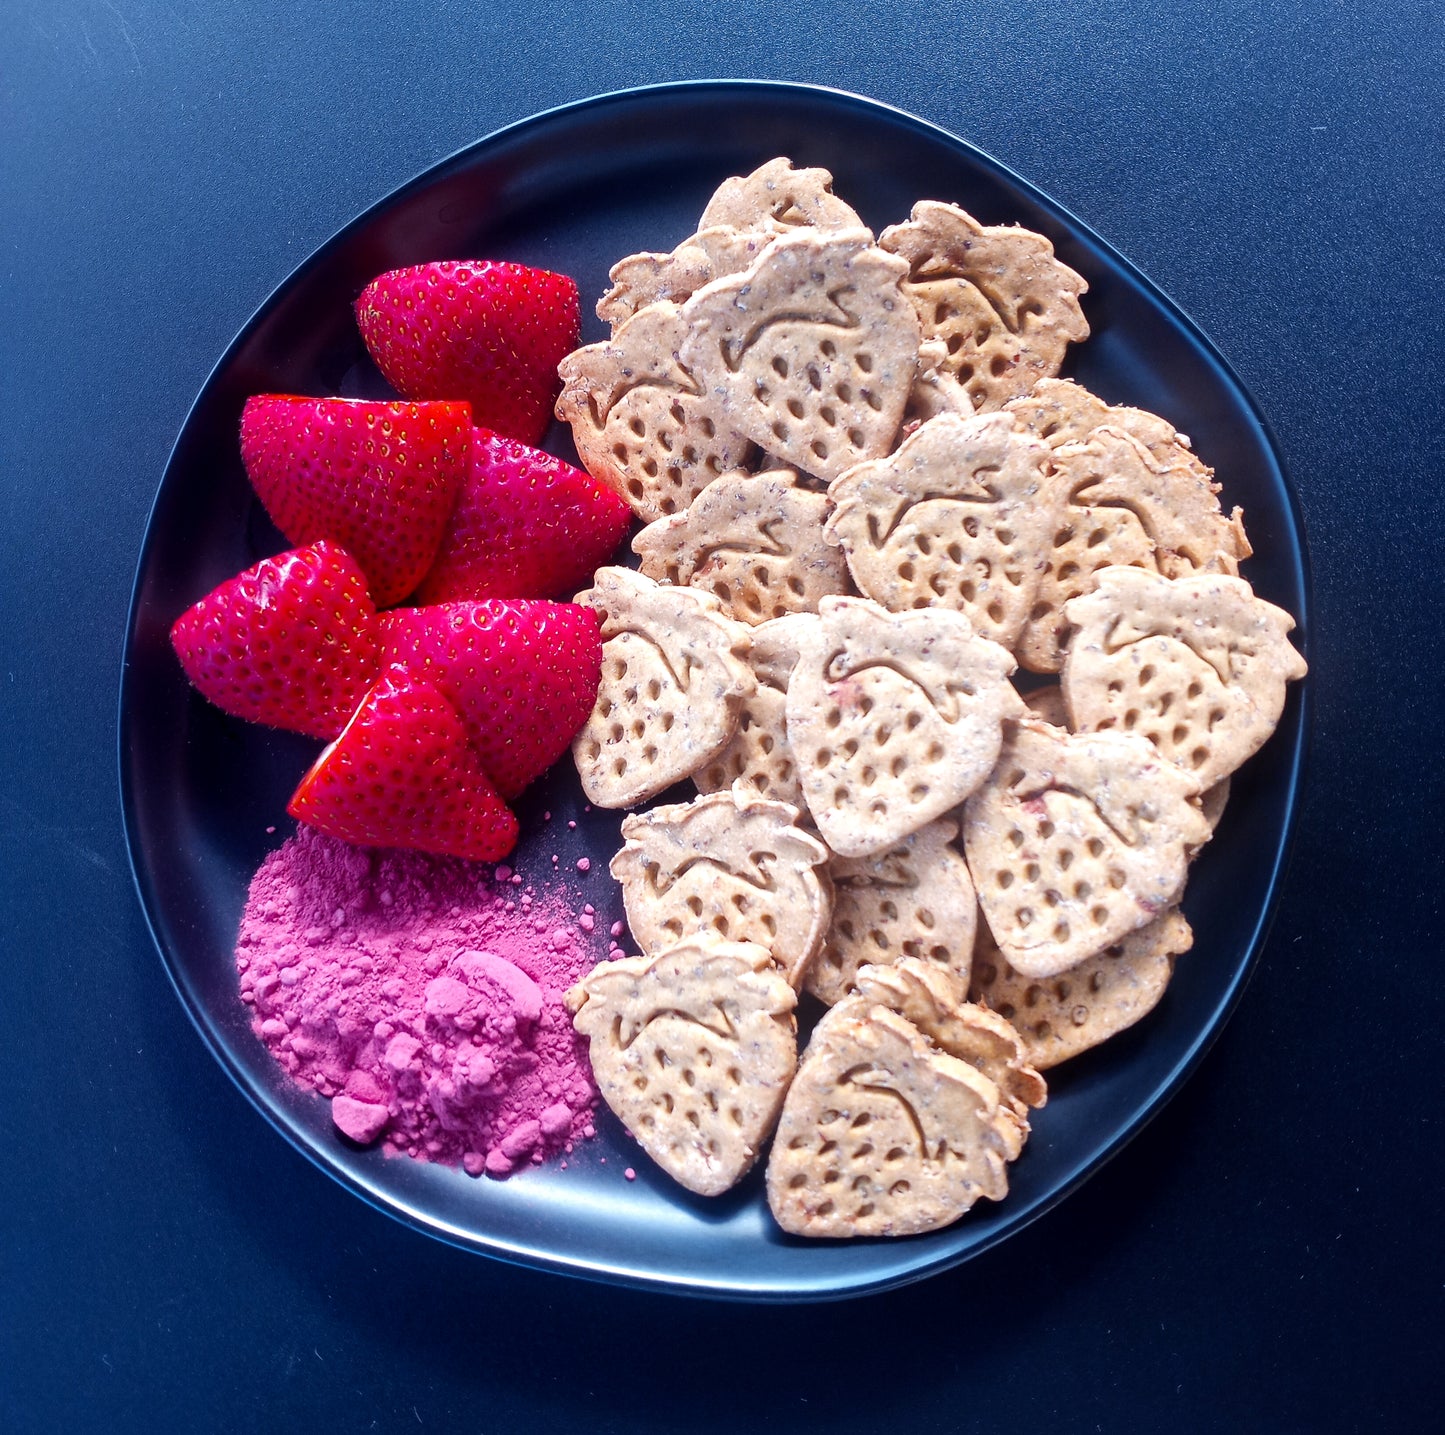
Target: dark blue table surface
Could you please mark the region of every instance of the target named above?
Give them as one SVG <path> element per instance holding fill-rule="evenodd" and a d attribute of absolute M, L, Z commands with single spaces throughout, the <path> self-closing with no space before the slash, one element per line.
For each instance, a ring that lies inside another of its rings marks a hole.
<path fill-rule="evenodd" d="M 1445 27 L 1435 4 L 1352 7 L 1325 0 L 1231 3 L 945 3 L 581 5 L 306 3 L 180 6 L 139 0 L 18 0 L 0 10 L 0 742 L 4 912 L 0 1004 L 9 1087 L 0 1115 L 0 1430 L 1037 1430 L 1428 1430 L 1442 1406 L 1441 1108 L 1442 810 L 1439 535 L 1442 529 Z M 229 1085 L 183 1017 L 143 923 L 124 854 L 115 773 L 115 708 L 125 611 L 147 512 L 174 436 L 208 369 L 255 306 L 327 235 L 414 173 L 499 125 L 591 92 L 717 74 L 803 80 L 856 90 L 924 115 L 1002 159 L 1081 217 L 1169 292 L 1220 346 L 1267 413 L 1303 504 L 1313 562 L 1313 755 L 1293 865 L 1269 944 L 1240 1009 L 1192 1081 L 1132 1145 L 1062 1206 L 996 1251 L 922 1285 L 855 1303 L 794 1309 L 707 1305 L 520 1271 L 442 1247 L 373 1212 L 295 1155 Z"/>

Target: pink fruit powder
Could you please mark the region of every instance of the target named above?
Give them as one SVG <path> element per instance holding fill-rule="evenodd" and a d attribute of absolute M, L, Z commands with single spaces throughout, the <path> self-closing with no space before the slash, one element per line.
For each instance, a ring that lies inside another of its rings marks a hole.
<path fill-rule="evenodd" d="M 583 1039 L 576 1035 L 562 1001 L 566 989 L 595 964 L 589 917 L 584 928 L 560 876 L 538 891 L 508 870 L 409 852 L 358 848 L 304 828 L 267 857 L 252 881 L 236 947 L 242 1001 L 253 1007 L 252 1029 L 293 1079 L 331 1099 L 333 1121 L 342 1134 L 365 1145 L 380 1138 L 384 1150 L 499 1176 L 567 1151 L 593 1133 L 592 1113 L 597 1097 Z"/>

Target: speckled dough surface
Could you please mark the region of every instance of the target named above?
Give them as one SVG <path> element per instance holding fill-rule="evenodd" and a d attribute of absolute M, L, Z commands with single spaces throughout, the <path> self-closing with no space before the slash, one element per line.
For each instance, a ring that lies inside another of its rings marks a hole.
<path fill-rule="evenodd" d="M 1287 682 L 1304 676 L 1306 664 L 1287 639 L 1295 623 L 1288 613 L 1258 598 L 1245 580 L 1212 574 L 1172 579 L 1125 566 L 1101 569 L 1092 592 L 1067 604 L 1066 617 L 1078 630 L 1071 642 L 1061 681 L 1065 700 L 1075 730 L 1137 732 L 1147 737 L 1160 754 L 1192 774 L 1204 789 L 1214 786 L 1258 750 L 1273 731 L 1282 712 Z"/>
<path fill-rule="evenodd" d="M 689 803 L 657 807 L 623 820 L 624 847 L 611 862 L 611 874 L 621 883 L 629 929 L 644 953 L 654 953 L 696 932 L 766 946 L 795 987 L 800 985 L 822 942 L 832 911 L 832 888 L 826 868 L 828 854 L 822 843 L 796 826 L 797 809 L 738 789 L 703 796 Z"/>
<path fill-rule="evenodd" d="M 767 1167 L 767 1195 L 775 1219 L 789 1234 L 816 1237 L 902 1236 L 936 1229 L 951 1223 L 984 1196 L 1000 1201 L 1007 1193 L 1007 1164 L 1019 1155 L 1024 1138 L 1018 1121 L 995 1084 L 970 1065 L 941 1052 L 904 1017 L 855 995 L 832 1007 L 815 1027 L 786 1100 Z"/>
<path fill-rule="evenodd" d="M 1184 886 L 1189 855 L 1211 835 L 1197 802 L 1198 782 L 1159 756 L 1142 737 L 1126 733 L 1072 735 L 1031 719 L 1013 724 L 995 771 L 964 807 L 964 851 L 990 932 L 1011 965 L 1025 977 L 1047 977 L 1068 970 L 1146 923 L 1176 902 Z"/>
<path fill-rule="evenodd" d="M 1172 975 L 1175 957 L 1189 950 L 1194 938 L 1188 923 L 1178 909 L 1171 909 L 1061 975 L 1039 979 L 1022 976 L 1009 965 L 983 922 L 980 926 L 970 985 L 971 999 L 984 1003 L 1009 1021 L 1025 1041 L 1030 1064 L 1045 1071 L 1099 1044 L 1142 1019 L 1159 1003 Z"/>
<path fill-rule="evenodd" d="M 833 856 L 827 868 L 834 884 L 834 913 L 822 949 L 808 974 L 807 989 L 825 1003 L 833 1004 L 851 992 L 861 967 L 915 957 L 946 968 L 966 987 L 973 949 L 977 911 L 976 897 L 963 855 L 954 845 L 959 830 L 956 822 L 940 818 L 870 857 L 852 858 Z"/>
<path fill-rule="evenodd" d="M 730 1188 L 750 1169 L 775 1122 L 796 1063 L 795 995 L 764 947 L 697 936 L 652 957 L 634 957 L 601 963 L 566 996 L 577 1030 L 589 1039 L 593 1071 L 604 1099 L 658 1165 L 690 1191 L 714 1196 Z"/>
<path fill-rule="evenodd" d="M 658 581 L 699 587 L 714 594 L 734 618 L 752 625 L 798 612 L 815 612 L 821 597 L 851 590 L 844 553 L 824 539 L 823 525 L 830 505 L 825 495 L 799 486 L 796 473 L 778 468 L 758 475 L 732 474 L 714 479 L 684 511 L 650 524 L 632 540 L 643 572 Z"/>
<path fill-rule="evenodd" d="M 895 438 L 917 367 L 919 323 L 898 285 L 907 265 L 876 247 L 868 230 L 852 229 L 824 235 L 805 228 L 774 240 L 747 271 L 707 285 L 685 303 L 681 358 L 706 393 L 736 427 L 782 463 L 824 479 L 831 479 L 855 462 L 887 453 Z"/>
<path fill-rule="evenodd" d="M 1011 649 L 1030 615 L 1038 585 L 1040 556 L 1046 552 L 1055 528 L 1055 486 L 1046 466 L 1051 454 L 1046 443 L 1018 432 L 1007 415 L 958 416 L 946 413 L 923 424 L 889 457 L 856 465 L 831 483 L 828 493 L 836 506 L 824 532 L 847 554 L 848 566 L 861 592 L 893 611 L 940 606 L 964 612 L 981 635 Z"/>
<path fill-rule="evenodd" d="M 903 287 L 921 318 L 923 338 L 941 342 L 944 354 L 933 370 L 942 384 L 957 389 L 974 411 L 988 411 L 1031 389 L 1037 380 L 1058 374 L 1068 343 L 1085 339 L 1090 331 L 1078 298 L 1088 288 L 1081 276 L 1055 258 L 1051 242 L 1041 235 L 1016 226 L 984 226 L 956 205 L 925 199 L 914 205 L 909 221 L 884 230 L 878 243 L 909 261 L 909 275 Z"/>
<path fill-rule="evenodd" d="M 608 340 L 573 351 L 558 366 L 563 385 L 555 408 L 558 419 L 570 425 L 580 460 L 589 473 L 618 492 L 645 522 L 682 510 L 719 474 L 748 466 L 758 457 L 755 445 L 731 425 L 726 410 L 677 356 L 685 328 L 680 308 L 672 304 L 658 304 L 638 313 Z"/>
<path fill-rule="evenodd" d="M 695 589 L 664 587 L 626 568 L 599 568 L 592 587 L 575 600 L 600 612 L 603 643 L 601 680 L 593 711 L 573 742 L 572 752 L 587 798 L 601 807 L 627 807 L 653 797 L 715 757 L 731 740 L 741 705 L 755 688 L 747 658 L 749 629 L 724 616 L 716 599 Z"/>
<path fill-rule="evenodd" d="M 1002 719 L 1022 709 L 1008 676 L 1016 665 L 1002 648 L 976 635 L 965 616 L 943 608 L 894 615 L 866 599 L 830 598 L 822 600 L 819 627 L 805 634 L 787 695 L 787 730 L 812 818 L 830 849 L 843 856 L 864 856 L 882 850 L 956 806 L 988 775 L 999 752 Z"/>

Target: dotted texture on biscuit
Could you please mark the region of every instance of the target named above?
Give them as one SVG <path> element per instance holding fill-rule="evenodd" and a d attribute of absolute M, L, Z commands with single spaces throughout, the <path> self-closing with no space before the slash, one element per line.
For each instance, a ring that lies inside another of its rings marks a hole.
<path fill-rule="evenodd" d="M 974 943 L 977 902 L 963 855 L 952 845 L 958 834 L 957 823 L 941 818 L 880 852 L 865 858 L 832 857 L 828 868 L 834 887 L 833 918 L 820 953 L 808 973 L 807 989 L 825 1003 L 834 1004 L 851 992 L 861 967 L 915 958 L 946 969 L 966 988 Z"/>
<path fill-rule="evenodd" d="M 602 672 L 594 708 L 571 746 L 587 799 L 602 807 L 630 807 L 655 795 L 714 759 L 734 736 L 739 708 L 756 686 L 746 659 L 749 629 L 722 615 L 716 599 L 697 590 L 663 587 L 626 568 L 599 568 L 592 587 L 574 600 L 601 613 Z"/>
<path fill-rule="evenodd" d="M 679 353 L 708 395 L 739 429 L 782 463 L 828 480 L 858 461 L 886 454 L 893 444 L 917 367 L 918 319 L 897 285 L 907 265 L 873 246 L 867 230 L 849 230 L 824 236 L 806 228 L 775 239 L 747 271 L 707 285 L 682 306 L 686 332 Z"/>
<path fill-rule="evenodd" d="M 1099 1044 L 1142 1019 L 1159 1003 L 1172 975 L 1175 957 L 1189 950 L 1194 940 L 1189 924 L 1177 909 L 1172 909 L 1067 971 L 1051 978 L 1027 978 L 1014 970 L 994 943 L 985 923 L 980 925 L 969 995 L 1007 1019 L 1025 1040 L 1030 1063 L 1037 1069 L 1047 1070 Z"/>
<path fill-rule="evenodd" d="M 982 1196 L 1001 1201 L 1007 1191 L 1006 1165 L 1020 1153 L 1024 1133 L 993 1083 L 970 1066 L 937 1050 L 914 1026 L 892 1012 L 854 996 L 830 1009 L 814 1030 L 785 1103 L 766 1170 L 769 1206 L 780 1226 L 791 1234 L 814 1237 L 901 1236 L 937 1229 L 957 1219 Z"/>
<path fill-rule="evenodd" d="M 1209 838 L 1209 828 L 1197 805 L 1198 783 L 1161 757 L 1139 736 L 1115 733 L 1073 735 L 1028 719 L 1014 724 L 990 779 L 966 802 L 963 825 L 965 854 L 989 929 L 1010 964 L 1023 975 L 1040 978 L 1068 970 L 1145 924 L 1179 900 L 1191 852 Z"/>
<path fill-rule="evenodd" d="M 577 1031 L 589 1038 L 593 1072 L 603 1098 L 659 1166 L 689 1190 L 714 1196 L 730 1188 L 750 1169 L 775 1122 L 796 1063 L 795 993 L 763 947 L 713 940 L 691 940 L 651 958 L 629 958 L 600 964 L 567 994 Z"/>
<path fill-rule="evenodd" d="M 1002 739 L 1002 718 L 1019 710 L 1019 699 L 1007 679 L 1015 663 L 1001 647 L 975 635 L 965 616 L 940 608 L 893 615 L 866 599 L 832 598 L 822 601 L 819 628 L 805 637 L 787 692 L 787 729 L 810 814 L 829 849 L 843 856 L 865 856 L 886 848 L 959 804 L 991 771 Z"/>
<path fill-rule="evenodd" d="M 842 552 L 824 539 L 823 526 L 830 506 L 827 497 L 799 486 L 796 474 L 788 470 L 772 470 L 758 475 L 736 474 L 720 476 L 701 491 L 686 510 L 650 524 L 632 540 L 644 574 L 660 582 L 694 586 L 714 594 L 735 619 L 754 625 L 793 613 L 815 611 L 822 596 L 849 592 L 848 566 Z"/>
<path fill-rule="evenodd" d="M 1174 577 L 1200 572 L 1237 574 L 1239 561 L 1249 553 L 1237 509 L 1232 519 L 1221 512 L 1217 487 L 1193 457 L 1180 448 L 1171 464 L 1161 466 L 1138 440 L 1122 430 L 1100 426 L 1085 441 L 1053 449 L 1054 482 L 1059 490 L 1054 526 L 1029 621 L 1015 649 L 1023 665 L 1035 672 L 1056 672 L 1061 668 L 1068 634 L 1065 604 L 1092 589 L 1096 573 L 1106 566 L 1134 566 Z"/>
<path fill-rule="evenodd" d="M 557 418 L 570 425 L 580 460 L 589 473 L 618 492 L 646 522 L 682 510 L 718 475 L 752 465 L 757 451 L 753 443 L 730 424 L 724 407 L 704 389 L 677 355 L 684 327 L 678 306 L 662 302 L 637 312 L 609 340 L 574 351 L 558 366 L 563 385 L 556 407 Z"/>
<path fill-rule="evenodd" d="M 748 660 L 756 678 L 756 690 L 742 701 L 736 732 L 721 753 L 692 776 L 701 793 L 720 791 L 738 784 L 760 796 L 787 803 L 806 812 L 806 806 L 786 728 L 786 693 L 803 634 L 817 627 L 817 615 L 796 614 L 764 623 L 752 629 Z"/>
<path fill-rule="evenodd" d="M 923 200 L 914 206 L 909 221 L 883 231 L 878 243 L 908 260 L 910 274 L 902 287 L 920 316 L 924 339 L 941 341 L 945 355 L 938 368 L 944 379 L 963 391 L 975 411 L 991 411 L 1016 395 L 1027 393 L 1039 379 L 1057 375 L 1068 344 L 1086 338 L 1089 332 L 1078 298 L 1088 288 L 1082 277 L 1054 257 L 1053 245 L 1043 236 L 1016 226 L 983 226 L 959 206 Z"/>
<path fill-rule="evenodd" d="M 1125 566 L 1100 570 L 1094 591 L 1067 604 L 1066 617 L 1076 628 L 1064 666 L 1062 688 L 1073 725 L 1079 731 L 1119 731 L 1144 735 L 1160 754 L 1194 776 L 1205 789 L 1229 775 L 1264 743 L 1279 722 L 1288 682 L 1303 676 L 1307 665 L 1287 639 L 1295 623 L 1288 613 L 1258 598 L 1243 579 L 1211 575 L 1172 579 Z"/>
<path fill-rule="evenodd" d="M 1017 432 L 1008 416 L 992 415 L 963 418 L 945 414 L 922 425 L 889 457 L 856 466 L 832 482 L 828 492 L 836 507 L 824 533 L 842 547 L 859 591 L 893 611 L 942 606 L 965 612 L 981 635 L 1012 649 L 1034 607 L 1042 558 L 1055 531 L 1058 494 L 1049 469 L 1050 450 L 1044 443 Z"/>
<path fill-rule="evenodd" d="M 785 804 L 764 800 L 739 789 L 701 797 L 690 803 L 658 807 L 623 821 L 624 846 L 611 863 L 611 874 L 621 883 L 629 928 L 644 953 L 656 952 L 696 932 L 766 946 L 797 987 L 821 945 L 832 912 L 832 888 L 826 872 L 827 852 L 821 842 L 796 826 L 797 810 Z"/>

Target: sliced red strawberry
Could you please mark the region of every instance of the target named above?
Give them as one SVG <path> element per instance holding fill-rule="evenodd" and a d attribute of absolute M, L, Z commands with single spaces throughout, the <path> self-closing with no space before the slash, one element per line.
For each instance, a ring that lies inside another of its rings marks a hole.
<path fill-rule="evenodd" d="M 462 398 L 472 405 L 474 422 L 522 441 L 536 444 L 546 431 L 560 384 L 556 368 L 563 357 L 579 345 L 580 309 L 577 285 L 569 277 L 515 263 L 484 260 L 435 262 L 391 271 L 375 279 L 361 294 L 355 306 L 359 330 L 378 368 L 402 395 L 416 399 Z"/>
<path fill-rule="evenodd" d="M 483 600 L 395 610 L 381 617 L 383 665 L 395 664 L 434 683 L 455 705 L 484 766 L 504 797 L 513 798 L 561 756 L 593 708 L 600 679 L 601 641 L 596 613 L 577 605 L 534 600 Z"/>
<path fill-rule="evenodd" d="M 360 566 L 342 547 L 324 540 L 262 561 L 224 583 L 182 615 L 171 628 L 171 640 L 188 678 L 205 697 L 228 713 L 247 720 L 327 739 L 337 736 L 380 671 L 377 613 Z"/>
<path fill-rule="evenodd" d="M 366 573 L 374 600 L 381 608 L 402 600 L 421 580 L 434 560 L 466 472 L 470 443 L 470 412 L 464 403 L 403 403 L 261 394 L 246 401 L 241 424 L 241 451 L 248 477 L 274 523 L 296 545 L 327 537 L 347 547 Z"/>
<path fill-rule="evenodd" d="M 337 838 L 363 845 L 408 848 L 477 860 L 496 861 L 510 854 L 518 838 L 518 823 L 487 777 L 452 704 L 430 683 L 393 670 L 378 680 L 338 738 L 324 752 L 300 783 L 287 808 L 292 816 Z"/>
<path fill-rule="evenodd" d="M 472 432 L 470 467 L 435 563 L 411 599 L 417 604 L 489 597 L 547 597 L 577 591 L 612 554 L 628 530 L 631 508 L 614 492 L 583 471 L 549 454 L 480 427 Z"/>

